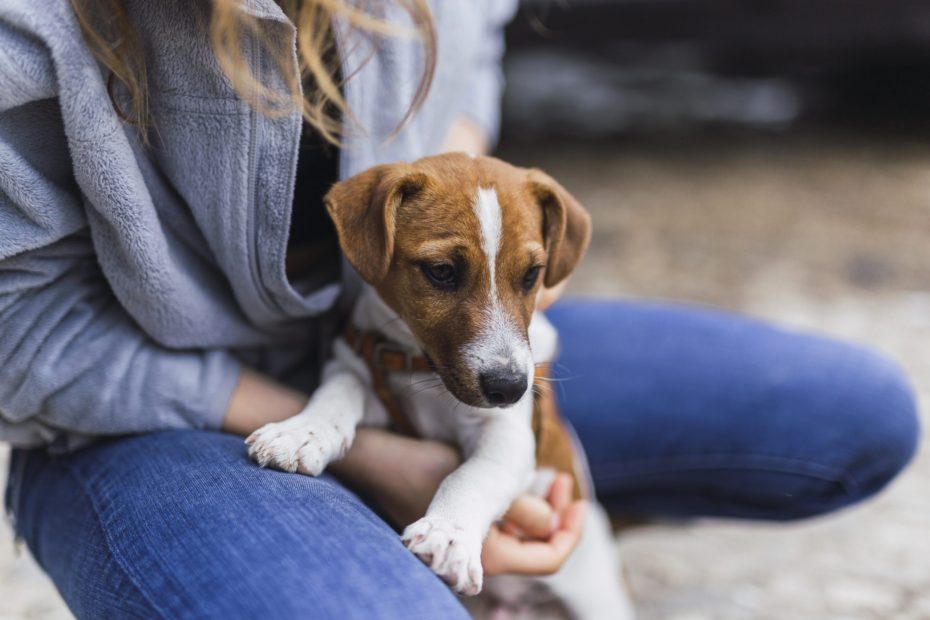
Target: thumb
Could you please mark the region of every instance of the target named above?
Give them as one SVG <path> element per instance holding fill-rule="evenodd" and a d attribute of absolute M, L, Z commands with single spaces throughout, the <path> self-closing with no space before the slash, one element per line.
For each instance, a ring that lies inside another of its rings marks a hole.
<path fill-rule="evenodd" d="M 540 498 L 529 495 L 523 495 L 516 500 L 504 516 L 505 521 L 516 527 L 529 537 L 543 539 L 547 539 L 559 526 L 559 516 L 548 502 Z"/>

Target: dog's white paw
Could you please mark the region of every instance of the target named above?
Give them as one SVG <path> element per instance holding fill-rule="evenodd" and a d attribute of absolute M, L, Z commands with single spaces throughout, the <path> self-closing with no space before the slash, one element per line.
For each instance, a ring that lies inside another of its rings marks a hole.
<path fill-rule="evenodd" d="M 338 425 L 329 420 L 299 420 L 293 418 L 282 422 L 268 424 L 258 429 L 246 439 L 249 456 L 262 467 L 269 467 L 290 472 L 298 472 L 314 476 L 320 475 L 330 462 L 339 458 L 348 450 L 354 438 L 354 429 Z"/>
<path fill-rule="evenodd" d="M 402 540 L 405 546 L 416 555 L 453 589 L 461 595 L 477 595 L 482 589 L 483 572 L 481 564 L 481 554 L 482 542 L 480 536 L 470 532 L 450 521 L 427 516 L 408 526 L 403 533 Z"/>

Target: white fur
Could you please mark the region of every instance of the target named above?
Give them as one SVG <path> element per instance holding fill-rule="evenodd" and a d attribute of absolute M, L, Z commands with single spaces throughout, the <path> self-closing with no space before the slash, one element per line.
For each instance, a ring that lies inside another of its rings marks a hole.
<path fill-rule="evenodd" d="M 502 223 L 502 212 L 496 191 L 492 188 L 479 188 L 475 200 L 474 209 L 479 221 L 482 245 L 482 249 L 485 254 L 489 268 L 489 272 L 492 276 L 492 300 L 496 295 L 496 288 L 494 284 L 494 277 L 497 257 L 501 245 Z"/>
<path fill-rule="evenodd" d="M 338 359 L 333 359 L 325 366 L 323 383 L 315 392 L 302 412 L 281 422 L 266 425 L 260 428 L 247 439 L 250 457 L 262 466 L 272 466 L 290 472 L 298 471 L 315 476 L 321 474 L 330 462 L 342 456 L 353 441 L 356 427 L 362 419 L 365 407 L 366 393 L 370 392 L 355 372 Z"/>
<path fill-rule="evenodd" d="M 531 430 L 534 364 L 550 360 L 556 353 L 557 334 L 542 314 L 534 314 L 528 330 L 529 342 L 524 341 L 502 308 L 497 287 L 497 262 L 503 231 L 501 208 L 494 188 L 479 188 L 474 203 L 490 282 L 483 325 L 475 339 L 464 347 L 463 353 L 477 376 L 484 370 L 506 368 L 527 373 L 527 389 L 520 401 L 506 409 L 469 407 L 454 399 L 434 373 L 397 372 L 388 378 L 399 404 L 421 436 L 459 444 L 465 461 L 441 483 L 424 517 L 406 528 L 402 537 L 404 544 L 460 594 L 476 594 L 482 589 L 481 546 L 490 527 L 520 494 L 530 489 L 539 493 L 549 485 L 539 483 L 545 478 L 551 485 L 552 471 L 535 474 L 535 440 Z M 357 425 L 388 426 L 389 416 L 373 392 L 370 373 L 364 361 L 341 339 L 336 340 L 333 357 L 324 370 L 322 383 L 300 415 L 261 428 L 248 438 L 250 456 L 263 466 L 318 475 L 351 444 Z M 591 509 L 582 541 L 561 572 L 542 581 L 579 617 L 630 619 L 633 614 L 621 587 L 609 530 L 602 512 Z M 352 323 L 359 329 L 380 331 L 387 339 L 417 355 L 422 352 L 411 331 L 369 286 L 365 288 L 353 312 Z M 498 593 L 519 580 L 500 579 L 491 582 Z"/>
<path fill-rule="evenodd" d="M 481 544 L 491 525 L 529 484 L 533 474 L 535 445 L 531 427 L 533 402 L 530 390 L 502 416 L 499 410 L 471 407 L 458 403 L 455 416 L 447 414 L 456 403 L 439 382 L 429 390 L 406 389 L 430 373 L 394 373 L 390 381 L 418 433 L 425 437 L 453 441 L 461 447 L 465 461 L 442 482 L 424 517 L 404 530 L 403 542 L 459 593 L 474 594 L 481 590 L 482 576 L 480 565 Z M 287 420 L 262 427 L 248 439 L 250 456 L 262 465 L 318 475 L 332 459 L 337 458 L 351 442 L 357 424 L 385 426 L 388 419 L 372 391 L 370 375 L 360 358 L 339 338 L 322 383 L 303 412 Z M 394 330 L 397 341 L 420 353 L 408 329 L 399 327 L 403 323 L 385 315 L 391 311 L 369 287 L 357 303 L 354 319 L 361 329 L 381 328 Z"/>
<path fill-rule="evenodd" d="M 433 373 L 400 372 L 390 375 L 391 387 L 420 436 L 454 442 L 460 445 L 466 461 L 442 482 L 424 517 L 405 529 L 402 541 L 460 594 L 474 594 L 482 589 L 483 577 L 480 563 L 481 545 L 488 530 L 518 495 L 529 490 L 541 494 L 552 480 L 552 472 L 534 472 L 535 442 L 531 432 L 532 400 L 531 392 L 508 410 L 473 408 L 456 401 Z M 318 475 L 332 459 L 338 458 L 351 443 L 356 425 L 387 426 L 389 418 L 377 397 L 373 394 L 367 365 L 340 339 L 336 341 L 333 359 L 326 365 L 322 384 L 301 414 L 279 423 L 264 426 L 249 438 L 251 457 L 264 466 Z M 597 506 L 592 507 L 579 545 L 559 574 L 540 580 L 580 618 L 628 620 L 634 616 L 619 579 L 618 560 L 604 515 Z M 418 354 L 420 350 L 411 332 L 370 287 L 366 287 L 353 313 L 352 322 L 362 330 L 379 329 L 398 344 Z M 544 316 L 536 313 L 529 328 L 530 346 L 537 361 L 547 361 L 556 349 L 556 333 Z M 521 592 L 521 578 L 491 578 L 488 587 L 499 597 Z"/>
<path fill-rule="evenodd" d="M 513 372 L 525 372 L 527 376 L 527 390 L 531 388 L 534 371 L 533 361 L 529 346 L 520 335 L 509 316 L 503 310 L 498 293 L 497 260 L 501 245 L 503 224 L 501 209 L 496 190 L 492 188 L 478 188 L 473 208 L 478 219 L 482 250 L 485 256 L 489 283 L 488 300 L 485 306 L 482 327 L 474 340 L 464 345 L 462 353 L 476 377 L 485 371 L 503 367 Z"/>
<path fill-rule="evenodd" d="M 559 572 L 550 576 L 531 579 L 515 575 L 502 575 L 491 578 L 486 582 L 482 596 L 469 598 L 463 601 L 473 618 L 511 618 L 515 620 L 535 620 L 539 618 L 563 618 L 552 605 L 553 599 L 567 608 L 573 618 L 579 620 L 632 620 L 635 614 L 624 588 L 618 586 L 623 571 L 606 513 L 600 505 L 592 504 L 586 516 L 582 538 Z"/>

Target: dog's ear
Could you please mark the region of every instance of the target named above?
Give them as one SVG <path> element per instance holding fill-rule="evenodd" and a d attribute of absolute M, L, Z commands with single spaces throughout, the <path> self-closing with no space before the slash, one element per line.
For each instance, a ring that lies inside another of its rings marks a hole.
<path fill-rule="evenodd" d="M 532 169 L 529 173 L 529 185 L 531 193 L 543 209 L 545 238 L 548 256 L 544 281 L 545 287 L 552 287 L 562 281 L 574 270 L 587 248 L 591 234 L 591 221 L 588 212 L 560 184 L 540 170 Z"/>
<path fill-rule="evenodd" d="M 337 231 L 341 247 L 347 259 L 367 283 L 377 285 L 386 276 L 393 257 L 396 213 L 403 200 L 421 189 L 426 184 L 426 176 L 413 170 L 409 164 L 400 163 L 376 166 L 333 186 L 324 198 L 324 203 Z"/>

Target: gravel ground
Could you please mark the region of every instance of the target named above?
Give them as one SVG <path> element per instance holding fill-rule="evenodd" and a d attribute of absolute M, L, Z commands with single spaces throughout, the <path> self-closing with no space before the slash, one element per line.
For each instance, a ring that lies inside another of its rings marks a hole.
<path fill-rule="evenodd" d="M 561 180 L 593 213 L 596 231 L 592 252 L 572 284 L 575 293 L 680 299 L 718 306 L 867 343 L 899 361 L 909 371 L 926 412 L 930 388 L 930 143 L 905 137 L 886 139 L 821 134 L 783 137 L 692 138 L 683 142 L 507 147 L 502 155 L 518 163 L 540 166 Z M 628 531 L 619 539 L 637 604 L 643 620 L 723 620 L 930 619 L 930 458 L 924 449 L 910 469 L 875 501 L 835 515 L 788 525 L 705 520 L 679 525 L 648 526 Z M 24 550 L 17 554 L 8 529 L 0 537 L 0 618 L 69 618 L 57 594 Z"/>
<path fill-rule="evenodd" d="M 572 285 L 577 293 L 680 299 L 714 305 L 865 343 L 896 359 L 910 373 L 921 402 L 925 423 L 930 395 L 930 148 L 925 141 L 825 135 L 800 136 L 614 145 L 510 151 L 509 159 L 546 168 L 592 210 L 596 231 L 592 251 Z M 723 620 L 930 619 L 930 457 L 924 448 L 908 471 L 874 501 L 831 516 L 788 525 L 702 520 L 675 526 L 651 526 L 629 531 L 619 539 L 642 620 Z"/>

